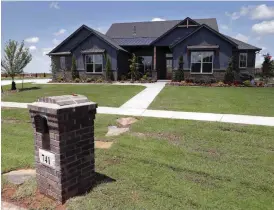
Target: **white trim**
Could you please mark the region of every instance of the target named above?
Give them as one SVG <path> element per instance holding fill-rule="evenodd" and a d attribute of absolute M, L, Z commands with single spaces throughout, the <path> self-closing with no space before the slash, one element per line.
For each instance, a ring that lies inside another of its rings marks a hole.
<path fill-rule="evenodd" d="M 214 56 L 214 51 L 194 51 L 195 52 L 202 52 L 200 53 L 207 52 L 212 52 L 212 62 L 203 62 L 203 57 L 201 60 L 201 65 L 200 72 L 192 72 L 192 55 L 191 55 L 193 51 L 192 51 L 191 51 L 190 55 L 191 57 L 190 65 L 191 63 L 190 68 L 190 74 L 213 74 L 213 70 Z M 212 71 L 210 72 L 203 72 L 203 63 L 212 63 Z"/>
<path fill-rule="evenodd" d="M 243 69 L 247 68 L 247 65 L 248 53 L 239 53 L 239 64 L 239 68 Z M 247 55 L 246 56 L 246 63 L 245 67 L 240 67 L 240 63 L 241 59 L 240 58 L 241 58 L 241 54 Z"/>
<path fill-rule="evenodd" d="M 85 54 L 85 58 L 84 62 L 85 60 L 84 64 L 86 73 L 91 74 L 99 74 L 103 73 L 103 58 L 104 58 L 103 54 L 99 53 L 95 53 L 97 54 Z M 93 61 L 95 60 L 94 57 L 96 55 L 101 55 L 102 57 L 102 63 L 94 63 L 96 62 L 91 63 L 87 63 L 86 60 L 87 60 L 86 58 L 87 56 L 91 56 L 93 57 Z M 95 72 L 95 64 L 101 64 L 102 66 L 102 71 L 100 72 Z M 88 72 L 87 69 L 87 64 L 93 64 L 93 70 L 92 72 Z"/>

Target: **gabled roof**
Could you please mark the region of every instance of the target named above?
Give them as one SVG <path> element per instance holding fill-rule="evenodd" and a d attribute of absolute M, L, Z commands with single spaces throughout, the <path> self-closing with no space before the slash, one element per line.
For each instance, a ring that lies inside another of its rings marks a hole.
<path fill-rule="evenodd" d="M 238 45 L 238 49 L 241 50 L 257 50 L 255 51 L 259 50 L 258 51 L 262 50 L 262 49 L 246 43 L 236 39 L 228 36 L 227 35 L 223 35 L 225 36 L 229 39 L 236 43 Z"/>
<path fill-rule="evenodd" d="M 149 45 L 157 38 L 151 37 L 138 37 L 136 38 L 113 38 L 113 40 L 119 44 L 121 46 L 144 46 Z"/>
<path fill-rule="evenodd" d="M 176 28 L 177 28 L 178 25 L 182 24 L 186 21 L 190 21 L 195 23 L 196 25 L 200 26 L 200 24 L 188 17 L 183 20 L 177 23 L 177 24 L 167 31 L 160 36 L 151 43 L 152 44 L 156 42 L 165 36 Z"/>
<path fill-rule="evenodd" d="M 113 47 L 118 50 L 121 50 L 127 52 L 127 51 L 120 46 L 114 41 L 110 38 L 103 34 L 93 29 L 92 29 L 85 25 L 83 25 L 80 27 L 68 37 L 56 47 L 49 53 L 48 54 L 48 55 L 52 55 L 52 53 L 54 53 L 64 44 L 68 41 L 82 29 L 84 28 L 90 31 L 91 33 L 91 34 L 84 38 L 82 41 L 86 39 L 92 34 L 93 34 L 99 38 L 100 39 L 106 42 Z"/>
<path fill-rule="evenodd" d="M 156 21 L 140 22 L 120 23 L 116 23 L 112 24 L 106 34 L 108 37 L 115 38 L 127 38 L 152 37 L 157 38 L 159 37 L 171 29 L 183 20 L 171 20 L 169 21 Z M 218 31 L 218 27 L 217 23 L 216 18 L 209 18 L 207 19 L 193 19 L 191 20 L 195 21 L 200 24 L 205 24 L 217 31 Z M 136 35 L 133 34 L 133 30 L 134 26 L 136 30 Z"/>
<path fill-rule="evenodd" d="M 104 53 L 105 51 L 105 49 L 95 48 L 96 47 L 84 50 L 81 51 L 82 54 L 89 53 Z"/>
<path fill-rule="evenodd" d="M 234 46 L 238 47 L 236 46 L 238 46 L 235 42 L 230 39 L 229 39 L 225 36 L 217 31 L 216 31 L 213 29 L 204 24 L 201 25 L 201 26 L 192 32 L 188 35 L 180 39 L 175 41 L 175 42 L 170 45 L 170 48 L 172 48 L 183 41 L 197 32 L 203 28 L 206 28 L 214 33 L 228 42 Z"/>

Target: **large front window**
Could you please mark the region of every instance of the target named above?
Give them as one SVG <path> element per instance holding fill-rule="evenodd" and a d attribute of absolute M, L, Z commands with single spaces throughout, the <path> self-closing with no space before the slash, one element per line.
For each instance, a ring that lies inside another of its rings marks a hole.
<path fill-rule="evenodd" d="M 88 56 L 87 54 L 85 58 L 86 72 L 95 73 L 101 73 L 103 69 L 103 58 L 102 54 L 89 54 Z"/>
<path fill-rule="evenodd" d="M 208 74 L 213 72 L 213 52 L 209 51 L 203 51 L 199 52 L 191 52 L 191 72 L 194 73 Z"/>
<path fill-rule="evenodd" d="M 142 73 L 151 72 L 152 70 L 152 56 L 138 56 L 137 59 L 137 67 L 138 71 Z"/>
<path fill-rule="evenodd" d="M 247 53 L 240 53 L 239 56 L 239 68 L 246 68 L 247 66 Z"/>

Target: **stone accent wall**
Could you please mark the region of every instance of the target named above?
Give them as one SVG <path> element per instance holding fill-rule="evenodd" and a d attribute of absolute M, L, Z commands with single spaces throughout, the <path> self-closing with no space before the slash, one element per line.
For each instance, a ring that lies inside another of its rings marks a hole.
<path fill-rule="evenodd" d="M 216 71 L 212 73 L 214 74 L 191 74 L 190 71 L 184 71 L 184 76 L 185 80 L 187 79 L 198 80 L 210 81 L 212 79 L 216 80 L 217 82 L 219 81 L 223 81 L 224 79 L 225 71 Z M 171 78 L 175 78 L 175 76 L 176 70 L 173 71 L 173 77 Z"/>
<path fill-rule="evenodd" d="M 85 96 L 73 96 L 67 95 L 65 96 L 48 97 L 39 99 L 39 102 L 32 103 L 28 106 L 34 130 L 35 156 L 35 160 L 38 190 L 42 193 L 57 200 L 62 204 L 71 197 L 87 191 L 93 186 L 95 173 L 94 144 L 94 121 L 96 112 L 97 104 L 89 101 Z M 50 167 L 40 162 L 39 153 L 39 148 L 54 154 L 55 158 L 55 167 Z M 44 133 L 39 128 L 41 126 L 35 117 L 44 115 L 47 120 L 48 132 Z"/>

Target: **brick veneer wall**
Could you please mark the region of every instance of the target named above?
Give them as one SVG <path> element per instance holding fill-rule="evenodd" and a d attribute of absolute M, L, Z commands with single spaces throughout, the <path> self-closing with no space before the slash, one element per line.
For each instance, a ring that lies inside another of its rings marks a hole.
<path fill-rule="evenodd" d="M 85 96 L 59 96 L 57 97 L 48 97 L 40 99 L 40 102 L 35 102 L 28 106 L 34 129 L 35 153 L 35 157 L 37 180 L 38 189 L 42 193 L 53 198 L 62 203 L 71 197 L 87 191 L 91 188 L 94 182 L 95 169 L 94 150 L 94 121 L 96 112 L 97 104 L 89 101 Z M 41 163 L 39 159 L 39 148 L 47 150 L 55 155 L 55 161 L 56 169 L 52 168 Z M 37 131 L 34 116 L 44 114 L 47 118 L 49 133 L 47 134 L 43 134 Z M 44 141 L 49 141 L 49 148 L 47 149 L 43 148 Z"/>

